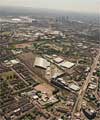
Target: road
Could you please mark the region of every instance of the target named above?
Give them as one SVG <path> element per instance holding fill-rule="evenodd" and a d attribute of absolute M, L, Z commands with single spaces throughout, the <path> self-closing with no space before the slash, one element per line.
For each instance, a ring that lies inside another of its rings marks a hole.
<path fill-rule="evenodd" d="M 25 84 L 29 86 L 29 83 L 28 82 L 23 79 L 25 78 L 22 78 L 18 72 L 16 70 L 11 67 L 11 69 L 15 74 L 16 72 L 16 74 Z"/>
<path fill-rule="evenodd" d="M 97 65 L 100 55 L 100 50 L 99 48 L 97 56 L 95 57 L 93 63 L 91 67 L 91 69 L 87 76 L 85 81 L 80 91 L 79 92 L 77 100 L 73 109 L 72 116 L 72 120 L 74 116 L 74 113 L 77 111 L 75 110 L 80 111 L 83 99 L 83 98 L 85 94 L 86 88 L 87 90 L 88 85 L 90 82 L 93 75 L 94 70 L 96 69 Z"/>

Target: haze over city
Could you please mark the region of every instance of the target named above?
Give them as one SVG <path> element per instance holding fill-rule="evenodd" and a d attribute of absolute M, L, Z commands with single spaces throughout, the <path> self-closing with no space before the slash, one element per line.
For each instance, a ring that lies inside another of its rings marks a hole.
<path fill-rule="evenodd" d="M 100 0 L 0 0 L 0 6 L 8 6 L 6 7 L 10 6 L 23 7 L 39 8 L 46 8 L 50 9 L 63 10 L 67 11 L 82 12 L 97 13 L 99 12 L 100 4 Z"/>

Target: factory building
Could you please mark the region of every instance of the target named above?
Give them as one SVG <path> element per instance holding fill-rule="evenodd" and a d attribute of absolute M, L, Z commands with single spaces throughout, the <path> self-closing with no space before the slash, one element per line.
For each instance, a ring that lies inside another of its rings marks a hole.
<path fill-rule="evenodd" d="M 35 67 L 41 67 L 39 68 L 48 69 L 46 68 L 50 66 L 50 62 L 49 62 L 45 59 L 41 57 L 36 57 L 34 64 Z"/>

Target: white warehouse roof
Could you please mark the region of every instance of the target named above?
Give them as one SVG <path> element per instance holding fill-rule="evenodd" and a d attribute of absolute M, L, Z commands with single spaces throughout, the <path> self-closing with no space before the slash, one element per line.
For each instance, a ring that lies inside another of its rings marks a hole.
<path fill-rule="evenodd" d="M 80 89 L 80 87 L 76 85 L 73 83 L 74 84 L 69 84 L 69 88 L 70 88 L 75 91 L 81 90 Z"/>
<path fill-rule="evenodd" d="M 49 65 L 50 67 L 50 62 L 49 62 L 45 59 L 40 57 L 36 57 L 34 64 L 34 66 L 36 66 L 46 69 Z"/>
<path fill-rule="evenodd" d="M 65 68 L 70 68 L 74 66 L 75 64 L 68 61 L 65 61 L 59 64 L 59 65 Z"/>
<path fill-rule="evenodd" d="M 59 57 L 58 57 L 53 60 L 57 63 L 59 63 L 63 62 L 63 59 Z"/>

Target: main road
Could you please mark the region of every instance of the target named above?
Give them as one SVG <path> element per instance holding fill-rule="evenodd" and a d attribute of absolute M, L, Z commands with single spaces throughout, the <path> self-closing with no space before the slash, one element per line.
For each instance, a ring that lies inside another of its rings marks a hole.
<path fill-rule="evenodd" d="M 91 69 L 86 78 L 86 80 L 85 80 L 83 85 L 80 91 L 79 92 L 77 100 L 73 109 L 72 116 L 72 120 L 74 116 L 74 114 L 76 111 L 80 111 L 83 100 L 83 98 L 87 89 L 88 85 L 90 82 L 93 75 L 93 73 L 97 66 L 100 56 L 100 50 L 99 48 L 97 55 L 94 59 L 93 63 L 91 67 Z"/>

